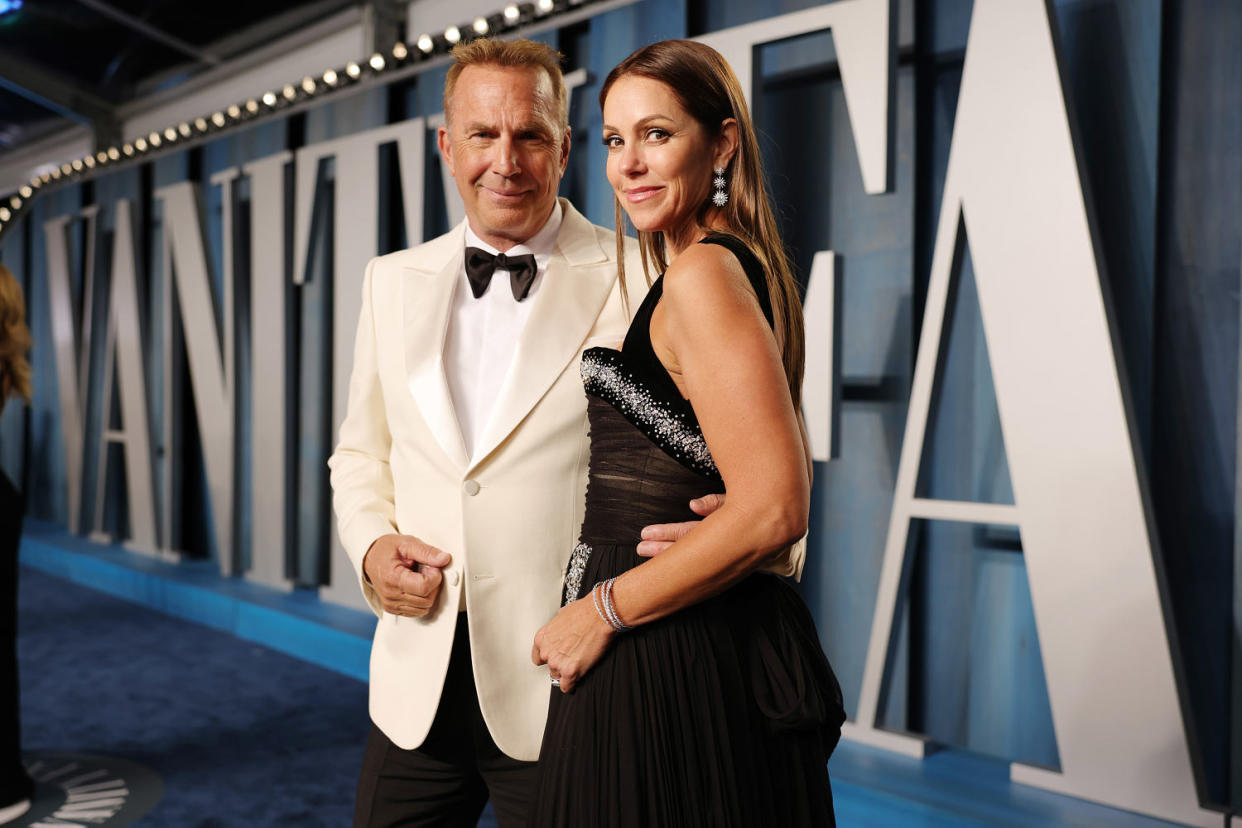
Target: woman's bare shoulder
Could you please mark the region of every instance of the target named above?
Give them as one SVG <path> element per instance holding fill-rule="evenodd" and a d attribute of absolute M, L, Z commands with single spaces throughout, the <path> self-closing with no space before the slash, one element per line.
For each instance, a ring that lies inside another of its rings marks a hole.
<path fill-rule="evenodd" d="M 664 295 L 674 302 L 709 302 L 736 295 L 738 289 L 749 292 L 749 281 L 741 264 L 731 251 L 721 245 L 697 243 L 689 246 L 676 257 L 664 274 Z"/>

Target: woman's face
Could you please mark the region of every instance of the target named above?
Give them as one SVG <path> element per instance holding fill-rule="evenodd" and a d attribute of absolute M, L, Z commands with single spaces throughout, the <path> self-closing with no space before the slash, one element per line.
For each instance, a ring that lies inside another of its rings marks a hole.
<path fill-rule="evenodd" d="M 663 231 L 675 250 L 684 244 L 683 234 L 693 226 L 696 213 L 711 196 L 713 171 L 720 160 L 720 141 L 706 133 L 702 125 L 683 109 L 670 87 L 660 81 L 636 75 L 627 75 L 614 82 L 603 104 L 603 139 L 608 150 L 607 175 L 617 197 L 637 229 L 644 231 Z"/>

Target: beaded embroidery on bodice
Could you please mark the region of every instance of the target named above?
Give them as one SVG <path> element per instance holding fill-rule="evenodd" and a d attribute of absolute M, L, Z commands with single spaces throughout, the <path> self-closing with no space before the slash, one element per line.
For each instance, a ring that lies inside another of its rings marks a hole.
<path fill-rule="evenodd" d="M 693 410 L 688 401 L 661 393 L 634 367 L 627 364 L 624 351 L 598 347 L 587 350 L 582 357 L 581 374 L 586 391 L 608 402 L 661 449 L 688 468 L 710 479 L 719 480 L 719 474 Z"/>
<path fill-rule="evenodd" d="M 654 352 L 650 338 L 650 319 L 662 296 L 663 278 L 662 274 L 654 282 L 632 321 L 621 350 L 598 347 L 585 350 L 581 363 L 581 374 L 586 392 L 607 401 L 654 443 L 687 468 L 713 481 L 720 481 L 720 475 L 703 436 L 696 414 Z M 756 291 L 763 312 L 771 325 L 772 313 L 763 272 L 758 260 L 745 244 L 732 235 L 712 233 L 699 242 L 722 245 L 737 257 Z"/>

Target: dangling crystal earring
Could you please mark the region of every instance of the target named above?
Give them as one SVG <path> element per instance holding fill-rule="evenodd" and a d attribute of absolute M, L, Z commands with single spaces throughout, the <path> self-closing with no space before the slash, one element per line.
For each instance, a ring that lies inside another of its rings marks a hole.
<path fill-rule="evenodd" d="M 713 180 L 713 184 L 715 189 L 712 198 L 713 204 L 717 207 L 723 207 L 728 203 L 729 197 L 726 188 L 727 184 L 725 176 L 725 167 L 717 167 L 714 171 L 715 176 Z"/>

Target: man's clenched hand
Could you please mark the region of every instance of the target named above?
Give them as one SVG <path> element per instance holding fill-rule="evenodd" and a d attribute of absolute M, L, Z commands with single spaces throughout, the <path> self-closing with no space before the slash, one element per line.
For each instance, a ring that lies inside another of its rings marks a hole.
<path fill-rule="evenodd" d="M 391 534 L 378 538 L 371 546 L 364 557 L 363 569 L 385 611 L 391 614 L 416 618 L 426 616 L 433 609 L 443 582 L 443 570 L 451 561 L 450 555 L 409 535 Z"/>

